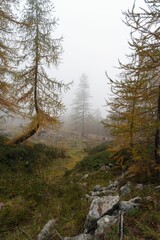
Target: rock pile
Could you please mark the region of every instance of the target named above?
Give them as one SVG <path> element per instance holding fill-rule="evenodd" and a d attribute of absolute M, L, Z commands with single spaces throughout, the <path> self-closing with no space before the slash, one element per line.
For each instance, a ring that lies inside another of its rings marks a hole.
<path fill-rule="evenodd" d="M 91 201 L 90 209 L 88 215 L 87 215 L 84 227 L 84 232 L 81 234 L 75 237 L 65 237 L 64 240 L 100 240 L 107 239 L 107 235 L 109 234 L 111 226 L 117 223 L 119 219 L 119 216 L 134 208 L 137 208 L 141 202 L 141 198 L 140 197 L 136 197 L 127 201 L 122 201 L 120 200 L 120 196 L 127 194 L 131 191 L 129 183 L 128 183 L 120 188 L 119 189 L 119 185 L 118 181 L 114 181 L 116 182 L 111 182 L 108 187 L 101 187 L 98 185 L 94 187 L 92 193 L 91 191 L 90 195 L 86 195 L 86 198 Z"/>

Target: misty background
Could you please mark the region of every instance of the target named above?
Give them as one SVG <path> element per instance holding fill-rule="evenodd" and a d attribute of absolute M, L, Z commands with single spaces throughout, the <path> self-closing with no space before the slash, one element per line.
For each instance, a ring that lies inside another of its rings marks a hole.
<path fill-rule="evenodd" d="M 96 0 L 80 0 L 82 1 L 74 0 L 54 0 L 55 12 L 56 17 L 59 19 L 57 28 L 55 33 L 63 37 L 63 43 L 62 43 L 64 51 L 61 57 L 63 59 L 57 69 L 50 69 L 52 75 L 59 80 L 62 80 L 66 83 L 74 81 L 74 83 L 70 90 L 64 94 L 63 100 L 68 109 L 67 112 L 68 112 L 72 104 L 74 96 L 81 74 L 85 73 L 88 77 L 90 89 L 90 94 L 92 97 L 90 101 L 93 109 L 99 108 L 104 118 L 107 113 L 105 107 L 105 99 L 109 98 L 110 91 L 105 74 L 106 70 L 110 77 L 114 78 L 119 74 L 118 65 L 118 59 L 125 63 L 126 55 L 130 52 L 128 42 L 130 38 L 130 29 L 123 23 L 124 17 L 122 12 L 132 8 L 134 0 L 109 1 L 103 0 L 100 1 Z M 139 5 L 143 5 L 143 1 L 138 1 Z"/>

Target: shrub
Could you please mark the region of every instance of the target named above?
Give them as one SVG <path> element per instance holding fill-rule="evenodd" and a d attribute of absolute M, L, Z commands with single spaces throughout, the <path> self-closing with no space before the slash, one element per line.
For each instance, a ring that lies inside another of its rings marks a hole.
<path fill-rule="evenodd" d="M 34 163 L 39 164 L 42 159 L 41 163 L 45 164 L 45 163 L 58 157 L 65 157 L 65 149 L 60 147 L 53 147 L 42 144 L 36 144 L 32 146 L 29 146 L 24 144 L 16 146 L 9 145 L 5 144 L 5 138 L 1 137 L 0 138 L 0 154 L 1 158 L 0 159 L 0 163 L 4 163 L 12 167 L 21 162 L 23 162 L 25 167 L 26 167 L 30 168 Z"/>
<path fill-rule="evenodd" d="M 110 159 L 110 155 L 105 149 L 105 151 L 89 154 L 85 157 L 76 165 L 76 169 L 79 171 L 94 171 L 100 169 L 101 166 L 102 168 L 102 166 L 107 164 L 108 162 L 109 164 Z"/>

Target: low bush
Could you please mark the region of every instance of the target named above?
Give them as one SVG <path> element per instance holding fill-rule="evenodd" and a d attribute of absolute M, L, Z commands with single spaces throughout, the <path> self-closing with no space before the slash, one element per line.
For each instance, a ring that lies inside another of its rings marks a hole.
<path fill-rule="evenodd" d="M 81 171 L 94 171 L 99 169 L 104 165 L 108 164 L 110 161 L 110 153 L 107 151 L 105 146 L 101 146 L 90 150 L 87 156 L 82 159 L 76 166 L 76 170 Z"/>
<path fill-rule="evenodd" d="M 49 146 L 42 144 L 36 144 L 32 146 L 29 146 L 24 144 L 16 146 L 9 145 L 5 143 L 6 139 L 2 137 L 0 137 L 0 154 L 1 158 L 0 159 L 0 163 L 8 165 L 12 167 L 13 167 L 17 164 L 19 165 L 20 162 L 23 162 L 25 167 L 26 167 L 30 168 L 32 164 L 32 168 L 35 163 L 40 163 L 40 160 L 42 164 L 59 157 L 65 157 L 65 149 L 60 147 Z M 46 160 L 43 162 L 44 158 Z"/>

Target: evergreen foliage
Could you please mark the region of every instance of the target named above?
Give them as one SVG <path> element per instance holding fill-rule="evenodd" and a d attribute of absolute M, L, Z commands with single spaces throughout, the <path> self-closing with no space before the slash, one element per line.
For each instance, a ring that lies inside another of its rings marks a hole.
<path fill-rule="evenodd" d="M 78 130 L 81 134 L 82 137 L 84 137 L 86 133 L 86 124 L 88 116 L 89 116 L 90 110 L 89 97 L 90 99 L 89 90 L 89 85 L 87 75 L 83 74 L 82 74 L 80 78 L 80 80 L 73 104 L 73 112 L 74 110 L 73 118 L 75 129 L 75 130 L 79 129 Z"/>

